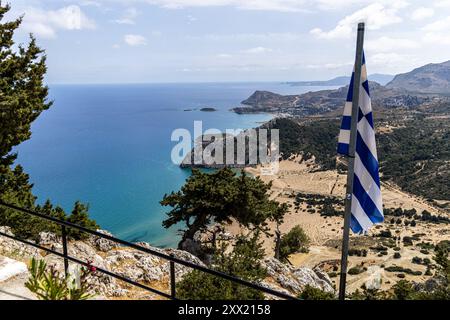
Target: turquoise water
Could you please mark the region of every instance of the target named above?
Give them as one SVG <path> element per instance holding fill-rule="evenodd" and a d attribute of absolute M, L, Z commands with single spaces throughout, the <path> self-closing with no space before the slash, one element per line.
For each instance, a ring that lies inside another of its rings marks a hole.
<path fill-rule="evenodd" d="M 171 150 L 175 143 L 170 140 L 172 131 L 177 128 L 185 128 L 193 132 L 193 120 L 203 120 L 203 129 L 214 128 L 222 130 L 254 127 L 270 119 L 271 115 L 239 115 L 228 111 L 257 90 L 269 90 L 284 94 L 301 93 L 315 88 L 305 88 L 273 83 L 251 83 L 219 84 L 159 84 L 135 85 L 50 85 L 50 98 L 55 101 L 53 107 L 41 115 L 32 126 L 32 138 L 20 145 L 18 161 L 30 175 L 39 203 L 48 198 L 70 212 L 76 199 L 89 204 L 91 216 L 105 229 L 126 240 L 135 241 L 146 241 L 158 246 L 175 246 L 179 239 L 176 228 L 165 230 L 161 225 L 167 209 L 158 205 L 164 194 L 179 189 L 190 174 L 189 170 L 181 169 L 170 161 Z M 206 106 L 217 108 L 217 112 L 183 111 Z"/>

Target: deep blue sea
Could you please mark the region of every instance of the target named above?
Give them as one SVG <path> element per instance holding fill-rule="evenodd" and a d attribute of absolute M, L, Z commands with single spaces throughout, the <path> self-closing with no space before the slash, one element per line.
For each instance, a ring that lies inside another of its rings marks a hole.
<path fill-rule="evenodd" d="M 32 125 L 32 138 L 18 146 L 18 161 L 29 175 L 34 185 L 34 191 L 40 203 L 48 199 L 70 212 L 75 201 L 79 200 L 90 205 L 90 214 L 103 228 L 126 240 L 135 241 L 146 241 L 157 246 L 175 246 L 179 238 L 176 228 L 166 230 L 160 225 L 168 208 L 160 207 L 159 202 L 165 194 L 179 189 L 190 174 L 190 170 L 180 168 L 171 162 L 171 150 L 176 143 L 171 141 L 171 132 L 178 127 L 193 131 L 194 120 L 203 120 L 203 129 L 214 128 L 222 130 L 254 127 L 270 119 L 272 115 L 238 115 L 229 111 L 256 90 L 268 90 L 282 94 L 293 94 L 325 88 L 299 87 L 276 83 L 210 83 L 206 84 L 153 84 L 119 85 L 50 85 L 50 99 L 54 101 L 53 107 L 41 115 Z M 214 106 L 217 112 L 185 111 L 183 110 Z"/>

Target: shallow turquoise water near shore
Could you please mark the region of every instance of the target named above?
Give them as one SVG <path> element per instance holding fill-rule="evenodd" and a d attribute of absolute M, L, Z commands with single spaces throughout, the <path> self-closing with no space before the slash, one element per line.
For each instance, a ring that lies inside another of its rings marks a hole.
<path fill-rule="evenodd" d="M 194 120 L 203 120 L 203 129 L 214 128 L 222 130 L 254 127 L 270 119 L 270 115 L 265 114 L 251 115 L 238 115 L 228 110 L 257 90 L 268 90 L 283 94 L 293 94 L 315 89 L 311 87 L 296 87 L 275 83 L 211 83 L 205 84 L 73 85 L 50 85 L 50 97 L 54 102 L 54 106 L 39 117 L 32 126 L 32 138 L 20 145 L 18 161 L 30 175 L 39 203 L 49 198 L 70 212 L 76 199 L 89 203 L 91 216 L 105 229 L 126 240 L 135 241 L 146 241 L 158 246 L 175 246 L 179 239 L 176 228 L 166 230 L 160 225 L 168 208 L 160 207 L 159 202 L 164 194 L 179 189 L 190 174 L 189 170 L 181 169 L 170 161 L 171 150 L 176 143 L 170 140 L 172 131 L 177 128 L 184 128 L 193 131 Z M 217 112 L 183 111 L 203 107 L 215 107 Z"/>

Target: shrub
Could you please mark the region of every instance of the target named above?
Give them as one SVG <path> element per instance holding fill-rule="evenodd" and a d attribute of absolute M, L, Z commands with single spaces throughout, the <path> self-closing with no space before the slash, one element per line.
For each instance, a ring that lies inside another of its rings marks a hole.
<path fill-rule="evenodd" d="M 309 243 L 310 241 L 308 237 L 304 231 L 301 227 L 297 225 L 291 229 L 288 233 L 282 236 L 280 244 L 280 260 L 284 261 L 292 254 L 296 252 L 308 252 Z"/>
<path fill-rule="evenodd" d="M 264 295 L 260 291 L 240 285 L 225 279 L 221 278 L 195 270 L 185 276 L 177 285 L 177 298 L 181 299 L 196 300 L 264 300 Z M 252 282 L 256 282 L 262 280 L 266 275 L 266 270 L 261 266 L 260 261 L 264 256 L 264 251 L 261 244 L 258 240 L 258 236 L 254 235 L 249 241 L 244 236 L 239 237 L 231 253 L 226 254 L 226 247 L 224 246 L 214 255 L 212 267 L 217 270 Z"/>
<path fill-rule="evenodd" d="M 412 275 L 420 275 L 423 273 L 420 271 L 416 271 L 412 270 L 409 268 L 404 268 L 400 266 L 391 266 L 384 269 L 389 272 L 399 272 L 406 273 Z"/>
<path fill-rule="evenodd" d="M 337 298 L 331 293 L 327 292 L 326 292 L 308 285 L 306 285 L 304 289 L 300 295 L 299 296 L 300 299 L 307 300 L 333 300 Z"/>
<path fill-rule="evenodd" d="M 38 299 L 43 300 L 85 300 L 90 298 L 93 296 L 88 292 L 92 291 L 92 285 L 87 282 L 88 277 L 95 269 L 91 267 L 83 267 L 78 286 L 76 279 L 68 280 L 57 271 L 53 266 L 47 267 L 46 263 L 42 260 L 38 261 L 33 257 L 29 268 L 30 276 L 25 285 L 30 291 L 37 295 Z"/>
<path fill-rule="evenodd" d="M 353 267 L 348 270 L 348 274 L 352 275 L 356 275 L 364 272 L 366 269 L 360 266 L 356 266 L 354 267 Z"/>
<path fill-rule="evenodd" d="M 392 288 L 394 292 L 394 298 L 398 300 L 406 300 L 411 298 L 415 292 L 413 285 L 409 282 L 405 280 L 399 280 Z"/>
<path fill-rule="evenodd" d="M 395 252 L 394 255 L 394 259 L 398 259 L 401 258 L 401 254 L 399 252 Z"/>
<path fill-rule="evenodd" d="M 367 250 L 365 249 L 359 249 L 353 248 L 348 250 L 348 255 L 351 256 L 366 257 L 367 255 Z"/>

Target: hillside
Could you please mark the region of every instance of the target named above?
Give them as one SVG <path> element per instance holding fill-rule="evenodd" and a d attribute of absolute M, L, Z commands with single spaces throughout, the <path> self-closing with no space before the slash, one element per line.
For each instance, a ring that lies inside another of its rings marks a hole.
<path fill-rule="evenodd" d="M 417 68 L 409 72 L 395 76 L 393 80 L 386 85 L 387 88 L 402 88 L 412 92 L 431 93 L 437 93 L 446 94 L 450 93 L 450 60 L 442 63 L 430 64 Z"/>
<path fill-rule="evenodd" d="M 382 181 L 395 183 L 404 190 L 422 197 L 446 201 L 450 201 L 450 122 L 448 118 L 435 119 L 434 117 L 426 118 L 418 116 L 411 119 L 405 117 L 408 112 L 394 114 L 390 113 L 378 116 L 377 129 L 377 141 Z M 265 126 L 280 129 L 280 149 L 284 160 L 295 154 L 303 154 L 305 160 L 314 157 L 320 170 L 331 170 L 336 168 L 336 151 L 337 137 L 339 130 L 339 121 L 334 119 L 320 119 L 304 121 L 285 119 L 276 119 Z"/>
<path fill-rule="evenodd" d="M 264 112 L 288 114 L 294 116 L 304 116 L 317 115 L 342 109 L 346 100 L 348 89 L 348 85 L 334 90 L 329 90 L 313 91 L 298 95 L 282 95 L 266 91 L 256 91 L 248 98 L 241 102 L 243 106 L 231 110 L 239 114 Z M 431 103 L 436 97 L 424 94 L 414 94 L 403 89 L 391 88 L 386 87 L 371 81 L 369 85 L 371 91 L 372 103 L 375 109 L 405 107 L 412 108 L 416 108 L 426 103 Z"/>

